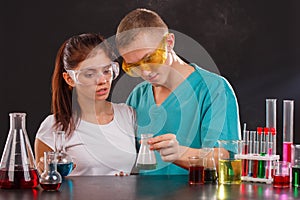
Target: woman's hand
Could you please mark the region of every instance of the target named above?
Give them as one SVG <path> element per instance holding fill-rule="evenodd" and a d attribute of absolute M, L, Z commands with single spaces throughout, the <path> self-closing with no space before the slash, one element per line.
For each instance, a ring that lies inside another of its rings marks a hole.
<path fill-rule="evenodd" d="M 44 170 L 44 157 L 40 157 L 39 161 L 37 163 L 37 169 L 40 175 L 41 174 L 42 174 Z"/>
<path fill-rule="evenodd" d="M 160 154 L 163 161 L 168 162 L 173 162 L 179 159 L 180 157 L 180 146 L 176 138 L 176 135 L 172 134 L 164 134 L 150 139 L 149 138 L 148 143 L 150 146 L 150 150 L 155 150 L 159 151 Z"/>

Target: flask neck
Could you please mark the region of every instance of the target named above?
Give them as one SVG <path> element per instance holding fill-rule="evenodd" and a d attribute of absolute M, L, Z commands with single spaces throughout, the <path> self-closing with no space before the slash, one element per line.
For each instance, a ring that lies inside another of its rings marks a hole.
<path fill-rule="evenodd" d="M 49 163 L 44 165 L 45 171 L 50 172 L 57 171 L 57 163 Z"/>
<path fill-rule="evenodd" d="M 44 171 L 49 172 L 57 171 L 57 153 L 53 152 L 44 152 Z"/>
<path fill-rule="evenodd" d="M 13 130 L 17 129 L 19 130 L 21 129 L 25 131 L 25 118 L 26 114 L 24 113 L 10 113 L 10 129 Z"/>
<path fill-rule="evenodd" d="M 144 145 L 148 145 L 148 140 L 153 137 L 153 134 L 142 134 L 141 137 L 141 144 Z"/>
<path fill-rule="evenodd" d="M 144 139 L 141 139 L 141 144 L 144 145 L 148 146 L 148 138 Z"/>
<path fill-rule="evenodd" d="M 62 153 L 66 152 L 65 151 L 65 132 L 63 131 L 56 131 L 55 133 L 54 131 L 55 137 L 55 152 Z"/>

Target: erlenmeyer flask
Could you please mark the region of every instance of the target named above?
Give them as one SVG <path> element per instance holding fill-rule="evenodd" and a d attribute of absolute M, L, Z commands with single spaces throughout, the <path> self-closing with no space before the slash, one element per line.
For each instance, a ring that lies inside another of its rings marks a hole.
<path fill-rule="evenodd" d="M 69 175 L 71 172 L 73 167 L 73 163 L 72 159 L 67 153 L 65 149 L 65 132 L 63 131 L 56 131 L 54 132 L 55 142 L 55 153 L 56 151 L 58 155 L 57 156 L 58 161 L 57 162 L 57 170 L 60 174 L 63 177 Z"/>
<path fill-rule="evenodd" d="M 26 113 L 10 113 L 10 128 L 8 136 L 2 157 L 1 161 L 0 170 L 0 188 L 12 189 L 35 188 L 39 183 L 38 173 L 35 164 L 34 158 L 28 137 L 25 127 L 25 121 Z"/>
<path fill-rule="evenodd" d="M 209 183 L 216 184 L 217 182 L 217 172 L 216 165 L 214 157 L 214 148 L 203 148 L 204 153 L 205 151 L 204 162 L 204 181 L 205 183 Z"/>
<path fill-rule="evenodd" d="M 148 139 L 153 137 L 153 134 L 141 134 L 141 144 L 140 149 L 138 154 L 137 163 L 137 168 L 144 170 L 152 170 L 156 168 L 156 158 L 154 152 L 155 151 L 150 150 L 148 143 Z"/>

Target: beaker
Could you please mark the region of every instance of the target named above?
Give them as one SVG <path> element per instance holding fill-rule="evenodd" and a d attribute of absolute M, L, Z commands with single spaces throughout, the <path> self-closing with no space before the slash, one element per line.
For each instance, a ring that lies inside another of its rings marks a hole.
<path fill-rule="evenodd" d="M 242 163 L 241 159 L 234 158 L 236 154 L 241 154 L 241 140 L 218 140 L 219 147 L 218 154 L 219 159 L 218 170 L 218 179 L 220 184 L 240 184 L 241 182 L 242 167 Z"/>
<path fill-rule="evenodd" d="M 281 188 L 285 188 L 290 186 L 290 171 L 291 165 L 290 167 L 290 162 L 282 161 L 275 161 L 274 167 L 273 182 L 273 187 Z"/>
<path fill-rule="evenodd" d="M 138 169 L 145 170 L 151 170 L 156 169 L 156 158 L 154 152 L 155 151 L 150 150 L 148 142 L 149 139 L 153 137 L 153 134 L 141 134 L 141 145 L 139 151 L 136 165 Z"/>
<path fill-rule="evenodd" d="M 0 188 L 12 189 L 35 188 L 39 183 L 38 173 L 35 165 L 35 161 L 30 144 L 26 130 L 25 125 L 25 121 L 26 113 L 10 113 L 10 129 L 1 160 L 0 169 Z"/>
<path fill-rule="evenodd" d="M 55 144 L 55 151 L 57 154 L 57 170 L 60 174 L 62 177 L 66 176 L 70 174 L 73 168 L 73 161 L 70 155 L 69 156 L 65 149 L 65 132 L 63 131 L 56 131 L 54 132 Z"/>
<path fill-rule="evenodd" d="M 62 178 L 60 174 L 57 170 L 57 159 L 58 153 L 54 152 L 44 152 L 44 170 L 40 177 L 40 184 L 43 189 L 47 191 L 56 191 L 60 188 L 62 180 Z"/>
<path fill-rule="evenodd" d="M 204 184 L 204 160 L 202 156 L 202 158 L 198 156 L 190 156 L 189 158 L 188 156 L 189 166 L 189 184 L 192 185 Z"/>

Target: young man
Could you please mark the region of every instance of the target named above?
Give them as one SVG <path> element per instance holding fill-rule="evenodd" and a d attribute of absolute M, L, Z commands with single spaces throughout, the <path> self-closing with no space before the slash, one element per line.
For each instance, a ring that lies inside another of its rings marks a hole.
<path fill-rule="evenodd" d="M 142 171 L 143 174 L 187 174 L 188 162 L 188 157 L 203 154 L 206 152 L 203 148 L 207 147 L 211 148 L 216 147 L 218 139 L 231 140 L 235 140 L 240 138 L 240 129 L 239 114 L 237 102 L 234 92 L 232 88 L 225 78 L 207 71 L 203 69 L 195 64 L 184 62 L 173 50 L 175 42 L 174 34 L 168 32 L 168 27 L 156 12 L 145 9 L 135 9 L 124 17 L 118 26 L 116 40 L 117 47 L 123 59 L 122 69 L 131 76 L 139 76 L 146 80 L 134 88 L 126 102 L 136 110 L 138 127 L 137 131 L 138 137 L 143 133 L 152 133 L 156 136 L 149 141 L 152 150 L 156 150 L 161 155 L 155 157 L 159 160 L 156 170 Z M 214 153 L 215 159 L 217 159 L 217 153 Z"/>

